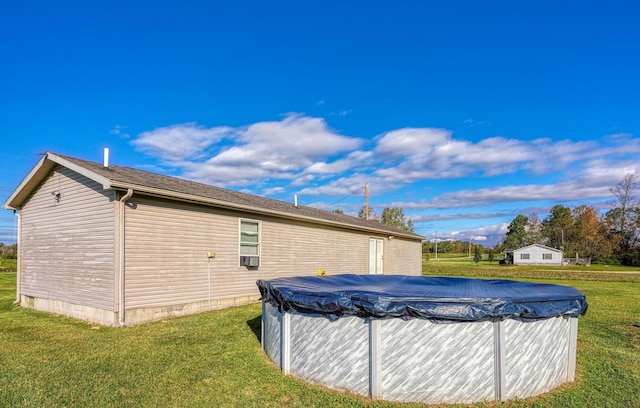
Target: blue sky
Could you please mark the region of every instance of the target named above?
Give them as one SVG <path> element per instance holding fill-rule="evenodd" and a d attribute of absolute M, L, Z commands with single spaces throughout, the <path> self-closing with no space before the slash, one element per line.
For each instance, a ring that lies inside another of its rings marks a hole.
<path fill-rule="evenodd" d="M 528 2 L 498 1 L 411 1 L 233 2 L 187 1 L 37 2 L 5 2 L 0 13 L 0 114 L 3 146 L 0 150 L 0 203 L 4 201 L 46 150 L 101 162 L 103 148 L 110 147 L 112 163 L 209 183 L 290 202 L 297 193 L 299 203 L 354 214 L 364 203 L 364 184 L 369 183 L 370 203 L 379 214 L 385 206 L 402 206 L 420 234 L 492 244 L 499 240 L 515 215 L 535 212 L 543 218 L 552 205 L 590 204 L 605 212 L 612 197 L 609 191 L 626 173 L 640 174 L 640 3 L 632 1 Z M 15 243 L 15 217 L 4 209 L 0 215 L 0 242 Z"/>

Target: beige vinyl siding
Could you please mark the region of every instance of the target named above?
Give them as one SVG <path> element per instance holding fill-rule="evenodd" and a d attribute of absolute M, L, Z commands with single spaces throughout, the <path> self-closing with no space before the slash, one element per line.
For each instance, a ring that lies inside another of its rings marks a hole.
<path fill-rule="evenodd" d="M 211 261 L 211 300 L 228 299 L 259 295 L 255 280 L 285 276 L 316 275 L 320 268 L 328 274 L 353 273 L 368 274 L 369 234 L 316 225 L 285 219 L 275 218 L 140 197 L 134 195 L 126 209 L 125 222 L 126 273 L 125 285 L 126 309 L 133 309 L 176 305 L 208 301 L 208 251 L 215 251 L 216 256 Z M 260 221 L 260 267 L 253 269 L 239 266 L 239 219 Z M 420 242 L 404 241 L 416 249 L 414 274 L 420 274 Z M 397 249 L 403 255 L 405 250 Z"/>
<path fill-rule="evenodd" d="M 114 310 L 114 213 L 112 200 L 113 192 L 103 190 L 102 186 L 85 177 L 64 168 L 57 168 L 35 192 L 21 211 L 21 238 L 20 242 L 21 288 L 22 295 L 108 310 Z M 56 202 L 53 192 L 60 192 L 60 200 Z"/>
<path fill-rule="evenodd" d="M 237 221 L 222 223 L 224 217 L 190 206 L 172 204 L 168 202 L 143 200 L 134 195 L 125 210 L 125 304 L 127 309 L 192 303 L 208 299 L 208 263 L 207 252 L 214 250 L 215 234 L 225 230 L 227 235 L 236 229 Z M 212 259 L 212 270 L 216 267 L 219 259 Z"/>
<path fill-rule="evenodd" d="M 421 248 L 421 243 L 400 238 L 395 237 L 390 240 L 385 240 L 384 259 L 384 273 L 388 275 L 421 275 L 422 271 Z"/>
<path fill-rule="evenodd" d="M 268 219 L 263 222 L 262 243 L 261 276 L 266 279 L 282 276 L 316 275 L 319 269 L 323 269 L 327 274 L 340 274 L 345 273 L 368 274 L 368 267 L 369 235 L 364 233 L 356 233 L 329 227 L 322 227 L 286 220 L 274 220 Z"/>

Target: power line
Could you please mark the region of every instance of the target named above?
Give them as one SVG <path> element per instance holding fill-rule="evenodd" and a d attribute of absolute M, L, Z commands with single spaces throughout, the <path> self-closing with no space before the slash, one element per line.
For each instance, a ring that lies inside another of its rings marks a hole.
<path fill-rule="evenodd" d="M 352 197 L 356 195 L 356 193 L 355 192 L 344 196 L 333 202 L 326 205 L 327 206 L 322 207 L 322 209 L 325 209 L 333 205 L 350 197 Z M 358 194 L 359 196 L 359 193 Z"/>
<path fill-rule="evenodd" d="M 29 160 L 33 160 L 33 155 L 28 156 L 22 155 L 17 155 L 4 153 L 0 153 L 0 156 L 8 157 L 18 159 Z M 38 153 L 34 155 L 37 156 L 41 156 L 45 153 Z"/>

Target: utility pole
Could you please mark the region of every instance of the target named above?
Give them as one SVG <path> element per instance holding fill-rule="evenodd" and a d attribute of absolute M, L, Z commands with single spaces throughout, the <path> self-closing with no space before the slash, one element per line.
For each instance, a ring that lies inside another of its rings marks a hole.
<path fill-rule="evenodd" d="M 471 235 L 469 238 L 468 254 L 469 259 L 471 259 Z"/>
<path fill-rule="evenodd" d="M 435 253 L 436 259 L 434 260 L 438 261 L 438 243 L 437 232 L 436 230 L 434 234 L 435 240 Z"/>
<path fill-rule="evenodd" d="M 368 183 L 366 183 L 365 186 L 365 219 L 368 220 L 370 216 L 369 203 L 369 194 Z"/>

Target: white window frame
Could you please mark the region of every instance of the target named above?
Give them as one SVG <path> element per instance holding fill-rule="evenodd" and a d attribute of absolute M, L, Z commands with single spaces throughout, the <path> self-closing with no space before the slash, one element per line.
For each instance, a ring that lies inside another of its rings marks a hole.
<path fill-rule="evenodd" d="M 553 260 L 553 254 L 551 253 L 543 253 L 542 256 L 543 260 Z"/>
<path fill-rule="evenodd" d="M 248 256 L 261 258 L 261 248 L 262 236 L 261 238 L 262 230 L 262 223 L 260 220 L 241 218 L 238 221 L 238 265 L 241 266 L 240 257 L 244 256 Z M 253 245 L 253 242 L 246 241 L 242 241 L 242 227 L 243 223 L 251 223 L 257 225 L 257 233 L 258 239 L 256 244 L 255 242 L 256 250 L 256 254 L 242 254 L 242 244 L 249 244 Z"/>
<path fill-rule="evenodd" d="M 520 255 L 520 259 L 523 260 L 530 260 L 530 254 L 528 253 L 521 253 Z"/>

